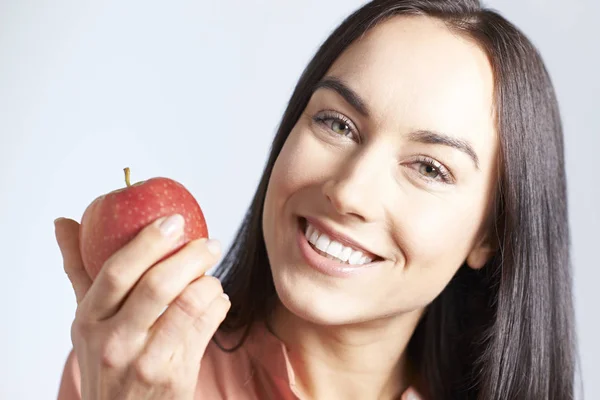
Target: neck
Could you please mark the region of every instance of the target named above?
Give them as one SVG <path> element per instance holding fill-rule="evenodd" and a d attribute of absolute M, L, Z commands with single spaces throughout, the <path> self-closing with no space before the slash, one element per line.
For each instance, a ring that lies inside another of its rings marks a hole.
<path fill-rule="evenodd" d="M 270 328 L 277 337 L 285 343 L 295 378 L 297 388 L 303 397 L 314 399 L 398 399 L 403 391 L 409 386 L 408 369 L 406 351 L 407 344 L 419 320 L 420 312 L 410 313 L 382 320 L 350 325 L 327 326 L 315 324 L 300 318 L 288 311 L 279 301 L 269 321 Z"/>

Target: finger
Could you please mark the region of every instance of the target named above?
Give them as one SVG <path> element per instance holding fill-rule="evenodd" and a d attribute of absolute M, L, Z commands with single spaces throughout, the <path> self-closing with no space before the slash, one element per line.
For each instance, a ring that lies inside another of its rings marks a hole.
<path fill-rule="evenodd" d="M 188 286 L 159 319 L 152 330 L 152 337 L 145 351 L 146 356 L 154 360 L 171 359 L 176 351 L 183 343 L 187 342 L 190 335 L 194 337 L 195 349 L 185 349 L 189 352 L 193 350 L 199 355 L 203 354 L 207 344 L 224 318 L 229 308 L 229 301 L 222 292 L 222 287 L 216 278 L 208 276 L 204 276 Z"/>
<path fill-rule="evenodd" d="M 414 388 L 410 387 L 410 388 L 406 390 L 403 394 L 401 398 L 401 400 L 421 400 L 421 396 L 418 393 Z"/>
<path fill-rule="evenodd" d="M 60 249 L 63 260 L 63 268 L 71 283 L 76 296 L 77 303 L 80 303 L 92 284 L 92 281 L 84 267 L 80 252 L 79 243 L 79 224 L 74 220 L 63 218 L 59 218 L 54 221 L 55 229 L 55 236 Z"/>
<path fill-rule="evenodd" d="M 116 316 L 130 329 L 144 332 L 152 327 L 165 309 L 170 304 L 185 290 L 188 285 L 202 275 L 216 263 L 219 252 L 218 241 L 202 239 L 190 242 L 178 252 L 149 269 L 136 285 Z M 218 284 L 221 292 L 219 280 L 215 279 L 213 283 Z"/>
<path fill-rule="evenodd" d="M 183 236 L 184 220 L 181 215 L 177 214 L 169 217 L 162 217 L 147 226 L 128 243 L 109 258 L 103 266 L 90 289 L 89 294 L 90 301 L 86 305 L 86 315 L 93 319 L 99 320 L 113 316 L 128 294 L 144 273 L 153 265 L 176 250 L 180 246 Z"/>
<path fill-rule="evenodd" d="M 148 344 L 136 362 L 135 369 L 142 382 L 152 381 L 161 382 L 166 371 L 176 372 L 182 370 L 189 372 L 193 376 L 197 376 L 202 356 L 210 340 L 225 317 L 230 307 L 230 302 L 223 294 L 220 283 L 215 285 L 216 278 L 205 276 L 190 284 L 171 306 L 164 313 L 153 328 Z M 185 357 L 191 361 L 185 366 L 173 365 Z"/>
<path fill-rule="evenodd" d="M 211 304 L 206 314 L 203 318 L 197 318 L 190 321 L 194 329 L 189 330 L 187 340 L 176 349 L 175 353 L 172 357 L 177 364 L 186 368 L 190 366 L 199 366 L 195 372 L 197 377 L 199 368 L 207 347 L 222 323 L 225 319 L 231 307 L 231 303 L 228 296 L 222 292 Z M 177 371 L 181 373 L 181 368 Z"/>

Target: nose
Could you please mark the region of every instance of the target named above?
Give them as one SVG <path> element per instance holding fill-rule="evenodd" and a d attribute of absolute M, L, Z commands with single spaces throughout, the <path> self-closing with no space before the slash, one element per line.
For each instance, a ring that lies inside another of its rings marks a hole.
<path fill-rule="evenodd" d="M 366 222 L 376 220 L 383 210 L 386 188 L 386 169 L 383 164 L 381 155 L 364 153 L 357 157 L 340 164 L 323 186 L 321 191 L 338 214 L 354 218 Z"/>

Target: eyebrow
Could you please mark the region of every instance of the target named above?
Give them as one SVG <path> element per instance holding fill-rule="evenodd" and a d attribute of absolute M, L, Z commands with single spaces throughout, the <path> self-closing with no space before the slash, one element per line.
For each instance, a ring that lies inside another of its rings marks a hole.
<path fill-rule="evenodd" d="M 413 132 L 409 135 L 410 140 L 417 142 L 428 144 L 439 144 L 454 148 L 464 153 L 470 157 L 474 164 L 475 168 L 479 170 L 479 159 L 471 144 L 467 141 L 450 136 L 442 133 L 426 130 L 420 130 Z"/>
<path fill-rule="evenodd" d="M 476 169 L 479 169 L 479 159 L 473 147 L 468 141 L 456 138 L 446 134 L 429 130 L 419 130 L 412 132 L 409 136 L 409 140 L 426 144 L 434 144 L 447 146 L 458 150 L 464 153 L 470 157 L 474 164 Z M 351 88 L 344 82 L 338 78 L 329 76 L 320 80 L 313 88 L 313 93 L 320 89 L 329 89 L 334 91 L 340 95 L 351 106 L 364 117 L 369 118 L 370 114 L 369 109 L 364 100 Z"/>
<path fill-rule="evenodd" d="M 356 92 L 340 79 L 333 77 L 325 77 L 318 82 L 313 89 L 313 93 L 320 89 L 330 89 L 338 93 L 349 104 L 363 116 L 368 118 L 370 114 L 365 102 Z"/>

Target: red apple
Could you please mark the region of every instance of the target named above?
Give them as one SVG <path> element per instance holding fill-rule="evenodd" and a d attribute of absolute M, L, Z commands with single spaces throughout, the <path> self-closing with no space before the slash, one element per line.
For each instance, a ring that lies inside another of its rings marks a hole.
<path fill-rule="evenodd" d="M 107 259 L 126 244 L 146 226 L 161 217 L 177 213 L 182 215 L 185 220 L 185 233 L 180 245 L 169 254 L 173 254 L 189 241 L 208 237 L 207 227 L 203 213 L 197 201 L 183 185 L 169 178 L 157 177 L 131 185 L 129 168 L 125 168 L 126 187 L 111 192 L 95 199 L 87 208 L 82 217 L 80 228 L 80 250 L 85 268 L 91 278 L 95 279 Z"/>

